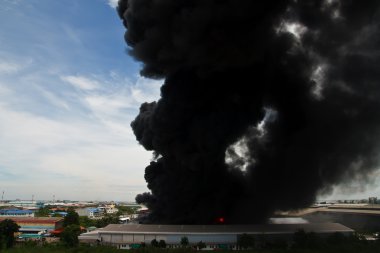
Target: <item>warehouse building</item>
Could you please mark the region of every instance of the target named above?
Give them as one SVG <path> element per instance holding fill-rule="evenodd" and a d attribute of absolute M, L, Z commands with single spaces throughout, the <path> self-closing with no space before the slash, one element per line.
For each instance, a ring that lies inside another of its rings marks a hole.
<path fill-rule="evenodd" d="M 348 235 L 352 234 L 354 230 L 337 223 L 317 223 L 313 224 L 276 224 L 254 225 L 166 225 L 118 224 L 112 224 L 102 229 L 83 234 L 78 237 L 81 242 L 96 243 L 114 246 L 120 249 L 138 248 L 145 244 L 149 245 L 155 238 L 157 241 L 164 240 L 168 248 L 173 248 L 180 247 L 181 237 L 187 237 L 190 245 L 195 245 L 202 241 L 206 244 L 206 249 L 212 250 L 219 249 L 237 249 L 237 242 L 240 235 L 247 234 L 254 236 L 257 241 L 264 240 L 292 240 L 294 233 L 300 230 L 307 232 L 313 232 L 325 236 L 338 232 Z"/>
<path fill-rule="evenodd" d="M 17 223 L 20 227 L 19 231 L 23 233 L 38 233 L 43 231 L 50 232 L 59 229 L 63 227 L 63 218 L 57 217 L 0 217 L 0 221 L 5 220 L 3 219 L 8 219 L 12 220 Z"/>
<path fill-rule="evenodd" d="M 44 205 L 44 203 L 35 201 L 34 200 L 28 201 L 30 200 L 17 200 L 15 201 L 11 201 L 7 203 L 8 206 L 12 206 L 17 207 L 28 209 L 38 209 L 43 207 Z"/>
<path fill-rule="evenodd" d="M 34 217 L 34 212 L 30 210 L 26 210 L 12 209 L 2 209 L 4 210 L 0 210 L 0 217 Z"/>

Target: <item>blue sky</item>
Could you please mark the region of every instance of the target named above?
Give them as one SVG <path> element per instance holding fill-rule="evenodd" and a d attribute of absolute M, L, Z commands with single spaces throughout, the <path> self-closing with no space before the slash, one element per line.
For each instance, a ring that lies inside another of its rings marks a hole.
<path fill-rule="evenodd" d="M 123 40 L 124 28 L 115 11 L 116 1 L 106 0 L 0 0 L 0 191 L 5 191 L 5 199 L 31 199 L 32 195 L 37 199 L 52 199 L 53 194 L 58 199 L 95 200 L 133 200 L 136 194 L 147 190 L 144 178 L 144 168 L 149 162 L 151 154 L 138 145 L 129 125 L 136 115 L 141 102 L 156 100 L 159 96 L 159 88 L 163 81 L 145 79 L 139 76 L 140 64 L 136 62 L 126 53 L 127 47 Z"/>

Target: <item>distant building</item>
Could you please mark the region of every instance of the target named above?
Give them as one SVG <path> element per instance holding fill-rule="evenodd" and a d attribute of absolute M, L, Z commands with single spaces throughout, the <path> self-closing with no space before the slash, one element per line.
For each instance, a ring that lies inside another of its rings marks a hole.
<path fill-rule="evenodd" d="M 53 212 L 51 216 L 54 216 L 52 217 L 57 216 L 65 217 L 67 214 L 67 212 L 63 211 L 56 211 L 54 212 Z"/>
<path fill-rule="evenodd" d="M 236 250 L 238 238 L 245 233 L 254 236 L 258 242 L 265 240 L 270 241 L 274 241 L 279 239 L 289 241 L 293 239 L 294 233 L 302 229 L 306 232 L 313 232 L 325 236 L 338 232 L 348 235 L 353 234 L 354 230 L 337 223 L 316 223 L 314 224 L 278 224 L 256 225 L 149 225 L 135 224 L 129 225 L 111 224 L 100 230 L 82 234 L 78 237 L 81 242 L 96 243 L 113 246 L 122 249 L 140 248 L 142 244 L 150 244 L 152 240 L 156 239 L 157 241 L 164 240 L 168 248 L 174 248 L 181 247 L 180 243 L 182 237 L 187 237 L 189 242 L 190 246 L 194 246 L 201 241 L 205 243 L 208 250 L 229 249 Z"/>
<path fill-rule="evenodd" d="M 116 206 L 113 204 L 110 205 L 100 206 L 97 208 L 102 211 L 103 211 L 104 214 L 113 214 L 118 212 L 118 209 L 114 207 Z"/>
<path fill-rule="evenodd" d="M 78 214 L 80 216 L 86 216 L 91 219 L 98 219 L 104 216 L 104 211 L 98 208 L 80 208 L 75 210 Z"/>
<path fill-rule="evenodd" d="M 63 227 L 63 218 L 57 217 L 0 217 L 0 221 L 1 221 L 5 219 L 10 219 L 17 223 L 20 227 L 19 231 L 25 233 L 37 233 L 42 231 L 46 231 L 49 232 Z"/>
<path fill-rule="evenodd" d="M 29 209 L 38 209 L 44 206 L 44 203 L 30 200 L 18 200 L 14 201 L 9 201 L 7 204 L 10 206 L 19 207 Z"/>
<path fill-rule="evenodd" d="M 4 210 L 0 210 L 0 217 L 34 217 L 34 212 L 30 210 L 26 210 L 12 209 L 2 209 Z"/>

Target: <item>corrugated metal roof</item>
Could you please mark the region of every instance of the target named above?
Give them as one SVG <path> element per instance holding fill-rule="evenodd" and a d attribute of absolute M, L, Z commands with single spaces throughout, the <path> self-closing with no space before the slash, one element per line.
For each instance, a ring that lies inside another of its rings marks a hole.
<path fill-rule="evenodd" d="M 0 210 L 0 214 L 30 214 L 34 212 L 30 210 L 26 210 L 12 209 L 7 209 L 5 210 Z"/>
<path fill-rule="evenodd" d="M 215 234 L 233 234 L 238 233 L 261 234 L 265 233 L 274 234 L 293 233 L 301 229 L 307 232 L 325 233 L 342 232 L 353 232 L 353 230 L 338 223 L 313 223 L 309 224 L 275 224 L 253 225 L 160 225 L 126 224 L 110 224 L 98 233 L 119 233 L 150 234 L 148 233 L 161 234 L 202 234 L 212 233 Z"/>
<path fill-rule="evenodd" d="M 380 216 L 380 211 L 377 207 L 362 209 L 364 208 L 353 208 L 333 207 L 322 207 L 318 208 L 308 208 L 291 212 L 283 212 L 277 213 L 286 216 L 293 216 L 291 217 L 298 216 L 302 216 L 314 213 L 322 212 L 329 213 L 344 213 L 362 215 Z"/>
<path fill-rule="evenodd" d="M 7 219 L 10 219 L 16 222 L 17 223 L 55 223 L 63 220 L 63 218 L 59 217 L 2 217 L 1 216 L 0 221 Z"/>

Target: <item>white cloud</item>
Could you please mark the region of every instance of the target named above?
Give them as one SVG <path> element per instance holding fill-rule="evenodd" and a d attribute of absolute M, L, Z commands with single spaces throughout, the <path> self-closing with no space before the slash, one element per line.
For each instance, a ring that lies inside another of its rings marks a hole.
<path fill-rule="evenodd" d="M 16 72 L 21 69 L 21 66 L 17 64 L 9 62 L 0 62 L 0 74 L 8 74 Z"/>
<path fill-rule="evenodd" d="M 106 95 L 95 94 L 97 95 L 89 95 L 85 97 L 84 98 L 84 99 L 87 103 L 89 107 L 93 112 L 98 114 L 98 113 L 110 115 L 115 115 L 119 114 L 121 109 L 126 108 L 130 108 L 134 105 L 132 101 L 127 97 L 120 95 L 116 94 Z"/>
<path fill-rule="evenodd" d="M 89 78 L 81 76 L 61 76 L 61 78 L 62 80 L 67 82 L 76 88 L 83 90 L 89 91 L 98 89 L 100 86 L 100 84 L 95 80 L 93 80 Z"/>
<path fill-rule="evenodd" d="M 9 180 L 1 181 L 2 187 L 8 192 L 8 196 L 22 198 L 31 191 L 24 189 L 32 189 L 36 198 L 49 199 L 54 193 L 58 198 L 75 199 L 106 199 L 133 200 L 136 194 L 147 190 L 143 175 L 145 167 L 151 158 L 151 153 L 146 151 L 137 143 L 130 127 L 130 123 L 136 116 L 141 102 L 157 100 L 159 96 L 159 87 L 163 81 L 153 81 L 140 77 L 133 82 L 112 72 L 109 76 L 91 75 L 62 75 L 46 69 L 50 76 L 41 78 L 40 72 L 18 76 L 18 83 L 23 87 L 27 82 L 29 90 L 21 99 L 15 86 L 5 85 L 10 82 L 3 79 L 0 85 L 0 169 Z M 54 107 L 64 109 L 65 114 L 58 116 L 52 114 Z M 46 112 L 33 109 L 42 102 L 47 109 Z M 62 89 L 64 82 L 69 83 L 77 89 Z M 115 182 L 120 186 L 115 188 Z M 47 192 L 46 188 L 53 189 Z"/>
<path fill-rule="evenodd" d="M 39 88 L 39 89 L 41 93 L 51 104 L 64 109 L 69 110 L 70 108 L 70 107 L 67 102 L 63 99 L 60 98 L 53 93 L 41 88 Z"/>
<path fill-rule="evenodd" d="M 108 0 L 108 5 L 112 7 L 112 8 L 116 8 L 118 4 L 118 0 Z"/>
<path fill-rule="evenodd" d="M 112 193 L 108 188 L 116 182 L 128 185 L 139 185 L 140 189 L 144 191 L 145 183 L 143 178 L 144 168 L 152 155 L 148 152 L 144 152 L 143 148 L 128 140 L 128 136 L 122 136 L 115 134 L 106 127 L 86 121 L 68 122 L 41 117 L 25 112 L 17 112 L 2 105 L 0 109 L 0 164 L 2 172 L 11 172 L 15 176 L 10 180 L 22 185 L 17 191 L 31 192 L 24 189 L 33 189 L 34 193 L 42 198 L 48 198 L 50 194 L 46 193 L 46 188 L 37 186 L 40 184 L 50 184 L 55 190 L 60 192 L 62 198 L 68 198 L 79 199 L 73 196 L 73 191 L 67 189 L 75 188 L 79 183 L 91 190 L 85 194 L 80 192 L 80 198 L 94 199 L 94 191 L 105 191 L 116 199 L 126 199 L 125 193 Z M 7 184 L 2 182 L 2 186 L 8 188 Z M 133 200 L 133 194 L 127 198 Z M 105 192 L 103 199 L 107 199 Z"/>
<path fill-rule="evenodd" d="M 144 88 L 135 82 L 138 65 L 123 54 L 125 44 L 122 39 L 123 27 L 114 26 L 118 16 L 113 12 L 98 12 L 90 11 L 87 20 L 102 19 L 102 29 L 90 26 L 77 13 L 89 7 L 81 1 L 71 1 L 68 6 L 58 1 L 44 3 L 23 1 L 21 10 L 14 4 L 21 0 L 5 0 L 4 4 L 0 4 L 1 19 L 0 40 L 0 190 L 5 190 L 7 199 L 22 198 L 30 198 L 33 193 L 36 199 L 51 199 L 53 194 L 58 198 L 68 199 L 133 200 L 136 194 L 147 190 L 144 178 L 144 169 L 151 159 L 151 153 L 146 151 L 137 143 L 130 127 L 130 121 L 137 115 L 141 100 L 151 95 L 152 91 L 149 85 Z M 93 8 L 102 8 L 108 3 L 114 8 L 118 1 L 106 1 L 95 2 Z M 46 9 L 62 9 L 62 16 L 57 25 L 56 16 Z M 84 41 L 96 41 L 90 45 L 84 48 Z"/>
<path fill-rule="evenodd" d="M 98 77 L 93 81 L 95 82 L 104 84 L 100 89 L 86 92 L 77 98 L 82 101 L 82 103 L 91 113 L 92 117 L 96 118 L 103 125 L 116 134 L 127 136 L 131 139 L 135 140 L 130 127 L 130 122 L 138 115 L 138 109 L 143 102 L 150 102 L 159 99 L 160 87 L 162 85 L 162 81 L 152 80 L 140 77 L 133 83 L 128 79 L 122 78 L 112 71 L 109 77 Z"/>
<path fill-rule="evenodd" d="M 5 85 L 3 85 L 0 81 L 0 97 L 5 96 L 7 96 L 11 94 L 12 92 L 11 90 L 5 87 Z"/>
<path fill-rule="evenodd" d="M 151 102 L 157 100 L 160 96 L 160 88 L 163 84 L 163 80 L 158 80 L 148 79 L 143 77 L 139 77 L 135 85 L 131 87 L 131 92 L 132 96 L 136 102 L 140 103 L 140 104 L 144 102 Z"/>

